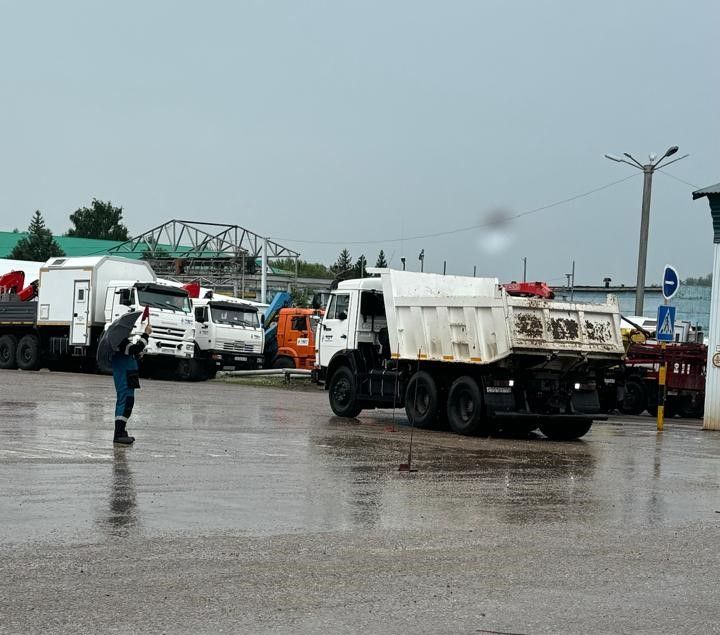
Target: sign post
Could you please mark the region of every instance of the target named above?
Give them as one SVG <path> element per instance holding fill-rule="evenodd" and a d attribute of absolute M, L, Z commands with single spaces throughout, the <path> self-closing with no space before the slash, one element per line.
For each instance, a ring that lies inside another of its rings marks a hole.
<path fill-rule="evenodd" d="M 665 358 L 666 342 L 674 342 L 675 306 L 668 306 L 668 301 L 679 291 L 679 277 L 675 268 L 670 265 L 666 265 L 663 274 L 663 288 L 664 304 L 658 307 L 656 339 L 661 342 L 662 360 L 658 374 L 657 431 L 662 433 L 664 425 L 664 414 L 666 395 L 667 371 L 667 362 Z"/>

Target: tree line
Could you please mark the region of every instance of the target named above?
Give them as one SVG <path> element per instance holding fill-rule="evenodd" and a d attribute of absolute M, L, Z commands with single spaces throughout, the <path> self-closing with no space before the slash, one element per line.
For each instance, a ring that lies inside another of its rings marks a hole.
<path fill-rule="evenodd" d="M 106 202 L 94 199 L 89 207 L 83 207 L 79 208 L 69 216 L 72 227 L 66 232 L 64 236 L 116 241 L 121 242 L 129 239 L 128 230 L 122 221 L 123 207 L 114 207 L 110 201 Z M 40 210 L 36 210 L 32 217 L 25 236 L 18 240 L 8 257 L 15 260 L 45 261 L 53 257 L 64 256 L 65 253 L 54 238 L 51 231 L 46 225 Z"/>

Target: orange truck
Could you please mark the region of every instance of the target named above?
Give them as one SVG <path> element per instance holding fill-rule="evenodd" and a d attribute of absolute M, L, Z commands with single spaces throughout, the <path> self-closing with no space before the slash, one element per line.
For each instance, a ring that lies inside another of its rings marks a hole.
<path fill-rule="evenodd" d="M 269 342 L 266 334 L 266 341 L 265 356 L 266 368 L 288 368 L 313 369 L 315 360 L 315 330 L 322 316 L 322 312 L 311 309 L 297 308 L 282 308 L 277 312 L 274 342 L 272 336 Z"/>

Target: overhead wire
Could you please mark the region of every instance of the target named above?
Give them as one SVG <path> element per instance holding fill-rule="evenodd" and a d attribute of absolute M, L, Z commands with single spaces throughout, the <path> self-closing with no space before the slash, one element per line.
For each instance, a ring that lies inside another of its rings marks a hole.
<path fill-rule="evenodd" d="M 309 240 L 286 237 L 273 237 L 274 240 L 307 244 L 326 245 L 361 245 L 394 243 L 431 238 L 455 234 L 485 227 L 497 225 L 497 220 L 491 220 L 455 229 L 403 237 L 356 241 L 341 240 L 337 241 L 327 241 Z M 641 173 L 635 173 L 628 176 L 573 196 L 509 216 L 502 220 L 510 221 L 556 207 L 591 195 L 637 177 Z"/>
<path fill-rule="evenodd" d="M 695 189 L 700 189 L 700 186 L 693 184 L 662 169 L 659 169 L 655 171 L 662 173 L 662 174 L 671 178 L 679 182 L 689 186 Z"/>

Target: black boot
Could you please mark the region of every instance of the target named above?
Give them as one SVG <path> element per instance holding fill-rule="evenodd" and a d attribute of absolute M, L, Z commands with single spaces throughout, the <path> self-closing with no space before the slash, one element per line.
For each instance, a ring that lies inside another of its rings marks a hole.
<path fill-rule="evenodd" d="M 128 445 L 132 444 L 136 438 L 129 436 L 126 430 L 126 426 L 125 421 L 116 418 L 115 423 L 114 443 Z"/>

